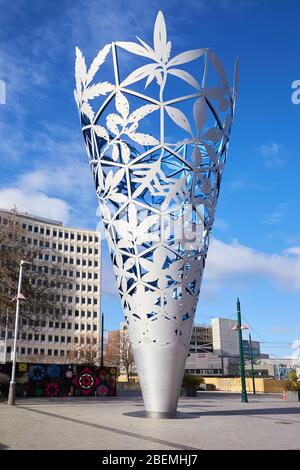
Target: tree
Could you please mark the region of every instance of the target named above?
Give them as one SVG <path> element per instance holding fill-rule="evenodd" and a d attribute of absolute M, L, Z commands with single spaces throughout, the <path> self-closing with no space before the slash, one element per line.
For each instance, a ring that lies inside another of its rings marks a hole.
<path fill-rule="evenodd" d="M 134 365 L 135 365 L 132 347 L 126 330 L 115 330 L 108 333 L 108 338 L 107 343 L 105 349 L 105 365 L 113 366 L 114 367 L 118 367 L 121 372 L 124 371 L 126 375 L 128 382 L 130 383 L 134 374 L 135 374 Z"/>
<path fill-rule="evenodd" d="M 118 367 L 120 370 L 120 366 L 121 352 L 120 354 L 121 347 L 121 343 L 120 338 L 121 334 L 120 330 L 115 330 L 113 331 L 109 331 L 108 333 L 108 337 L 106 345 L 105 344 L 104 359 L 105 365 L 109 366 Z"/>
<path fill-rule="evenodd" d="M 134 374 L 134 364 L 135 364 L 132 347 L 131 343 L 128 336 L 127 332 L 121 330 L 120 335 L 120 361 L 121 367 L 123 367 L 126 373 L 127 379 L 129 383 L 130 383 Z"/>
<path fill-rule="evenodd" d="M 99 365 L 100 361 L 99 344 L 93 344 L 93 336 L 88 336 L 85 343 L 81 342 L 81 338 L 79 338 L 79 342 L 75 346 L 65 357 L 65 363 L 89 364 L 92 365 Z"/>
<path fill-rule="evenodd" d="M 15 304 L 13 300 L 17 292 L 19 273 L 19 265 L 22 258 L 30 262 L 32 266 L 23 269 L 22 286 L 22 292 L 26 299 L 20 310 L 21 321 L 20 326 L 23 332 L 26 328 L 35 330 L 42 327 L 47 318 L 58 319 L 64 314 L 65 308 L 61 295 L 67 286 L 62 274 L 61 263 L 51 261 L 54 250 L 47 246 L 47 237 L 39 238 L 39 246 L 28 245 L 27 233 L 22 225 L 20 215 L 15 207 L 11 212 L 7 212 L 1 219 L 0 228 L 0 326 L 8 324 L 8 328 L 12 330 L 15 316 Z M 47 250 L 48 257 L 46 262 L 43 255 Z"/>

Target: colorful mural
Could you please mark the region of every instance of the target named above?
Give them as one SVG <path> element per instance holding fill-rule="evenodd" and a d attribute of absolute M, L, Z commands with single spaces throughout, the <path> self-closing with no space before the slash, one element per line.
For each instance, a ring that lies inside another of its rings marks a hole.
<path fill-rule="evenodd" d="M 17 382 L 17 397 L 55 397 L 78 396 L 116 396 L 116 369 L 112 367 L 105 367 L 81 365 L 40 364 L 18 363 L 17 368 L 16 380 Z M 0 396 L 7 396 L 8 392 L 11 373 L 11 363 L 0 364 Z"/>

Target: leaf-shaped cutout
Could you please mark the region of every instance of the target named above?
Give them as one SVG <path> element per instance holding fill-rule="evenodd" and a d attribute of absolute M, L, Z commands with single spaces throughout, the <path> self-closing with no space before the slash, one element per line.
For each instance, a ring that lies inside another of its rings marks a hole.
<path fill-rule="evenodd" d="M 127 164 L 130 158 L 130 150 L 128 146 L 125 142 L 120 142 L 120 144 L 122 160 L 125 164 Z"/>
<path fill-rule="evenodd" d="M 132 42 L 128 42 L 118 41 L 120 42 L 116 42 L 116 45 L 128 51 L 129 52 L 134 53 L 134 54 L 146 57 L 153 59 L 153 57 L 149 51 L 145 48 L 139 44 Z"/>
<path fill-rule="evenodd" d="M 225 88 L 228 88 L 228 82 L 226 74 L 223 66 L 221 62 L 217 56 L 213 51 L 209 50 L 209 56 L 212 62 L 219 77 L 220 81 Z"/>
<path fill-rule="evenodd" d="M 159 64 L 153 63 L 142 66 L 135 70 L 130 74 L 128 76 L 121 84 L 122 87 L 124 87 L 132 84 L 143 79 L 147 76 L 154 70 L 158 67 L 159 67 Z"/>
<path fill-rule="evenodd" d="M 142 133 L 127 133 L 128 137 L 129 137 L 134 141 L 140 144 L 141 145 L 150 145 L 150 146 L 159 144 L 159 141 L 154 137 L 150 135 Z"/>
<path fill-rule="evenodd" d="M 112 184 L 113 179 L 114 175 L 112 170 L 110 170 L 107 175 L 105 179 L 105 183 L 104 188 L 105 193 L 107 193 L 109 190 Z"/>
<path fill-rule="evenodd" d="M 119 157 L 119 150 L 117 145 L 113 143 L 112 148 L 111 154 L 113 161 L 117 161 Z"/>
<path fill-rule="evenodd" d="M 145 89 L 149 86 L 151 82 L 155 79 L 157 71 L 155 70 L 157 69 L 153 69 L 153 70 L 148 76 L 147 80 L 145 84 Z"/>
<path fill-rule="evenodd" d="M 79 98 L 78 96 L 77 89 L 74 89 L 74 98 L 77 106 L 79 109 L 80 104 L 79 106 Z"/>
<path fill-rule="evenodd" d="M 197 168 L 201 163 L 202 162 L 202 158 L 200 150 L 198 146 L 199 145 L 196 145 L 192 153 L 192 159 L 194 163 L 194 164 Z"/>
<path fill-rule="evenodd" d="M 103 172 L 101 166 L 102 165 L 99 165 L 97 170 L 98 176 L 98 186 L 102 191 L 104 188 L 104 179 Z"/>
<path fill-rule="evenodd" d="M 200 85 L 197 81 L 190 73 L 180 69 L 168 69 L 168 73 L 172 75 L 176 76 L 182 79 L 188 83 L 193 87 L 199 91 L 201 90 L 201 86 Z"/>
<path fill-rule="evenodd" d="M 115 103 L 116 101 L 116 108 L 117 110 L 121 115 L 126 120 L 129 114 L 129 103 L 126 97 L 122 92 L 118 91 L 116 94 Z"/>
<path fill-rule="evenodd" d="M 130 203 L 128 207 L 128 217 L 131 230 L 132 229 L 136 229 L 137 225 L 138 225 L 137 212 L 135 205 L 136 204 Z"/>
<path fill-rule="evenodd" d="M 102 65 L 105 60 L 107 55 L 109 52 L 111 48 L 111 44 L 107 44 L 109 45 L 104 46 L 102 50 L 99 51 L 99 52 L 92 62 L 92 63 L 87 73 L 86 84 L 88 85 L 93 79 L 100 66 Z"/>
<path fill-rule="evenodd" d="M 117 246 L 119 249 L 126 248 L 124 249 L 128 248 L 132 248 L 133 247 L 133 243 L 129 240 L 123 238 L 118 242 Z"/>
<path fill-rule="evenodd" d="M 207 89 L 205 93 L 207 97 L 211 100 L 216 100 L 214 99 L 220 100 L 223 98 L 226 93 L 226 89 L 223 87 L 211 87 Z"/>
<path fill-rule="evenodd" d="M 124 121 L 121 116 L 117 115 L 118 114 L 110 113 L 106 118 L 106 125 L 107 127 L 113 134 L 118 135 L 120 131 L 119 130 L 118 126 L 122 126 L 124 122 Z"/>
<path fill-rule="evenodd" d="M 209 140 L 214 142 L 219 140 L 222 138 L 223 134 L 223 132 L 217 127 L 212 127 L 214 128 L 210 128 L 207 132 L 206 131 L 202 138 L 206 140 Z"/>
<path fill-rule="evenodd" d="M 218 156 L 213 147 L 205 143 L 204 142 L 204 146 L 209 156 L 213 163 L 218 164 Z"/>
<path fill-rule="evenodd" d="M 157 15 L 154 27 L 154 31 L 153 38 L 154 49 L 159 59 L 163 56 L 166 47 L 167 39 L 166 26 L 164 18 L 162 11 L 159 11 Z"/>
<path fill-rule="evenodd" d="M 126 169 L 122 168 L 121 169 L 117 171 L 113 179 L 113 186 L 114 188 L 117 187 L 123 178 L 125 174 L 125 170 Z"/>
<path fill-rule="evenodd" d="M 86 80 L 87 72 L 86 68 L 85 59 L 81 51 L 77 46 L 76 48 L 76 53 L 75 70 L 76 86 L 77 92 L 80 96 L 81 92 L 81 88 L 80 83 L 85 84 Z"/>
<path fill-rule="evenodd" d="M 82 98 L 84 100 L 89 100 L 101 95 L 105 95 L 115 89 L 115 86 L 110 83 L 106 81 L 107 82 L 103 82 L 95 84 L 94 84 L 90 87 L 85 89 L 83 93 Z"/>
<path fill-rule="evenodd" d="M 166 106 L 165 109 L 170 118 L 180 127 L 182 128 L 192 135 L 192 131 L 188 120 L 184 113 L 180 110 L 174 107 L 168 106 Z"/>
<path fill-rule="evenodd" d="M 147 115 L 159 109 L 159 106 L 157 105 L 149 104 L 151 105 L 146 105 L 142 106 L 134 111 L 129 117 L 128 120 L 128 122 L 139 121 L 145 117 Z"/>
<path fill-rule="evenodd" d="M 218 109 L 223 112 L 224 112 L 229 108 L 230 104 L 229 100 L 225 98 L 223 98 L 218 104 Z"/>
<path fill-rule="evenodd" d="M 99 125 L 95 125 L 94 124 L 93 129 L 98 137 L 104 138 L 107 141 L 109 141 L 109 135 L 106 129 L 103 127 Z"/>
<path fill-rule="evenodd" d="M 208 109 L 207 104 L 204 97 L 201 97 L 195 101 L 193 108 L 193 112 L 194 118 L 197 128 L 198 134 L 200 134 L 207 121 L 208 117 Z"/>
<path fill-rule="evenodd" d="M 90 105 L 86 102 L 84 102 L 81 107 L 80 109 L 82 113 L 86 115 L 89 119 L 91 123 L 92 122 L 94 118 L 94 112 Z"/>
<path fill-rule="evenodd" d="M 176 56 L 168 62 L 167 67 L 171 67 L 171 66 L 184 64 L 194 60 L 203 55 L 205 51 L 206 50 L 202 48 L 202 49 L 189 50 Z"/>
<path fill-rule="evenodd" d="M 110 193 L 108 199 L 113 200 L 115 202 L 120 203 L 118 204 L 123 203 L 127 200 L 127 196 L 125 194 L 117 192 L 115 192 L 111 194 Z"/>

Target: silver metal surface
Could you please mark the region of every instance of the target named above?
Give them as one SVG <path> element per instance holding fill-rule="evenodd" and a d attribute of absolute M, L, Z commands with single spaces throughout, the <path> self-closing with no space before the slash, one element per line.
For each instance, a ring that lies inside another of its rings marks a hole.
<path fill-rule="evenodd" d="M 80 49 L 76 48 L 76 87 L 74 94 L 79 110 L 85 144 L 95 184 L 129 334 L 133 349 L 146 410 L 152 413 L 175 413 L 205 262 L 228 146 L 237 88 L 237 64 L 235 68 L 235 83 L 233 89 L 229 86 L 223 66 L 211 49 L 196 49 L 174 55 L 168 38 L 163 14 L 159 12 L 154 26 L 153 45 L 149 45 L 140 39 L 138 43 L 121 41 L 103 46 L 88 69 Z M 133 68 L 134 58 L 144 60 L 137 68 Z"/>

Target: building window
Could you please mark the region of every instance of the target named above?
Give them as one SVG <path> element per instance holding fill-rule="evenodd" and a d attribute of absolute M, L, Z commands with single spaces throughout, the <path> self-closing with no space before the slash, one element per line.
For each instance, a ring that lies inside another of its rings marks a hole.
<path fill-rule="evenodd" d="M 50 349 L 48 349 L 48 356 L 51 356 L 52 354 L 52 350 Z"/>
<path fill-rule="evenodd" d="M 64 343 L 65 341 L 65 337 L 63 335 L 61 338 L 61 342 Z"/>
<path fill-rule="evenodd" d="M 45 341 L 45 336 L 43 333 L 41 336 L 41 341 Z"/>
<path fill-rule="evenodd" d="M 58 351 L 56 348 L 54 351 L 54 356 L 58 356 Z"/>
<path fill-rule="evenodd" d="M 71 343 L 71 338 L 69 335 L 67 338 L 67 343 Z"/>
<path fill-rule="evenodd" d="M 53 336 L 51 335 L 48 336 L 48 341 L 51 342 L 52 342 L 53 338 Z"/>
<path fill-rule="evenodd" d="M 85 325 L 83 324 L 81 324 L 81 331 L 84 331 L 85 329 Z"/>
<path fill-rule="evenodd" d="M 38 349 L 36 347 L 34 350 L 34 354 L 37 355 L 38 353 Z"/>
<path fill-rule="evenodd" d="M 93 331 L 97 331 L 97 325 L 94 324 L 93 327 Z"/>
<path fill-rule="evenodd" d="M 25 354 L 25 349 L 23 346 L 21 349 L 21 354 Z"/>
<path fill-rule="evenodd" d="M 72 323 L 68 323 L 67 325 L 68 329 L 72 329 Z"/>
<path fill-rule="evenodd" d="M 59 342 L 59 336 L 55 336 L 54 339 L 54 340 L 56 343 Z"/>

